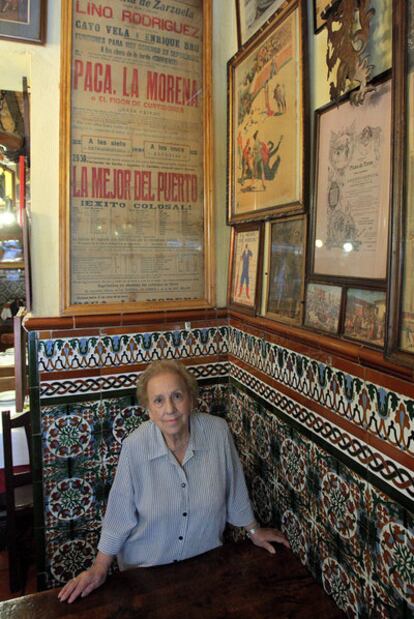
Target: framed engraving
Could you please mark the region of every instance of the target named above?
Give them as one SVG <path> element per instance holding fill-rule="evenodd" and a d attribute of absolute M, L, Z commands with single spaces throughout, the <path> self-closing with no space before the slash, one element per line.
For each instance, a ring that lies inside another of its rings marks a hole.
<path fill-rule="evenodd" d="M 305 247 L 306 232 L 305 217 L 301 216 L 287 219 L 279 219 L 269 224 L 269 231 L 267 265 L 268 281 L 266 303 L 266 316 L 273 319 L 295 324 L 301 324 L 302 317 L 304 285 Z"/>
<path fill-rule="evenodd" d="M 47 0 L 3 0 L 0 4 L 0 38 L 30 43 L 41 44 L 45 43 L 46 9 Z"/>
<path fill-rule="evenodd" d="M 160 33 L 160 24 L 166 17 L 160 4 L 146 3 L 145 13 L 118 0 L 109 0 L 103 5 L 70 0 L 62 4 L 62 63 L 61 152 L 62 314 L 129 312 L 133 311 L 209 307 L 215 302 L 212 264 L 213 240 L 211 194 L 211 5 L 210 0 L 170 0 L 169 6 L 174 14 L 174 30 Z"/>
<path fill-rule="evenodd" d="M 290 212 L 302 212 L 303 208 L 307 169 L 304 165 L 305 138 L 304 69 L 303 51 L 306 47 L 303 23 L 306 4 L 291 0 L 284 4 L 271 21 L 254 39 L 249 41 L 228 63 L 229 135 L 228 168 L 229 172 L 228 215 L 229 222 L 237 222 Z"/>
<path fill-rule="evenodd" d="M 349 288 L 346 292 L 346 304 L 343 336 L 383 348 L 384 344 L 385 322 L 386 304 L 385 291 Z"/>
<path fill-rule="evenodd" d="M 333 334 L 337 334 L 339 326 L 342 298 L 342 288 L 338 286 L 334 286 L 316 283 L 309 283 L 307 286 L 305 308 L 305 326 L 327 332 Z"/>
<path fill-rule="evenodd" d="M 229 305 L 234 308 L 251 314 L 255 314 L 258 306 L 261 290 L 262 240 L 263 231 L 262 224 L 258 223 L 251 223 L 232 228 L 231 250 L 229 276 Z"/>
<path fill-rule="evenodd" d="M 236 0 L 237 26 L 238 42 L 239 46 L 245 43 L 275 12 L 282 4 L 285 0 Z"/>
<path fill-rule="evenodd" d="M 387 271 L 388 228 L 390 207 L 391 173 L 391 80 L 376 85 L 376 89 L 368 94 L 363 105 L 355 106 L 347 99 L 338 105 L 330 106 L 318 111 L 316 117 L 316 169 L 313 232 L 311 254 L 313 274 L 347 279 L 351 278 L 379 280 L 385 280 Z"/>

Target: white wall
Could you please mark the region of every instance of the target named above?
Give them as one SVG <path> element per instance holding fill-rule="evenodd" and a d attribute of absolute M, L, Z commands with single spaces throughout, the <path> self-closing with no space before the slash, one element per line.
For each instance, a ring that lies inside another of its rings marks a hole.
<path fill-rule="evenodd" d="M 47 29 L 47 43 L 43 46 L 0 40 L 0 89 L 22 90 L 22 76 L 28 76 L 31 94 L 31 180 L 33 281 L 34 313 L 38 315 L 57 315 L 59 306 L 58 289 L 58 158 L 59 132 L 59 83 L 60 49 L 59 39 L 60 25 L 60 1 L 54 0 L 48 2 Z"/>

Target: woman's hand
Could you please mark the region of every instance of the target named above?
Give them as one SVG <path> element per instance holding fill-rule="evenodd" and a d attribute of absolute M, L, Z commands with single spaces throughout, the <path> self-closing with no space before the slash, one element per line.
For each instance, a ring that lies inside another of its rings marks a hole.
<path fill-rule="evenodd" d="M 61 602 L 66 601 L 71 604 L 74 601 L 80 596 L 85 597 L 95 589 L 102 585 L 105 581 L 107 576 L 108 570 L 111 564 L 113 557 L 100 552 L 98 552 L 94 565 L 89 569 L 80 573 L 78 576 L 70 580 L 62 589 L 58 594 L 58 598 Z"/>
<path fill-rule="evenodd" d="M 291 548 L 287 539 L 279 530 L 270 528 L 256 528 L 255 533 L 249 535 L 252 542 L 257 546 L 266 549 L 269 553 L 273 554 L 277 553 L 274 547 L 270 542 L 274 542 L 282 544 L 287 548 Z"/>

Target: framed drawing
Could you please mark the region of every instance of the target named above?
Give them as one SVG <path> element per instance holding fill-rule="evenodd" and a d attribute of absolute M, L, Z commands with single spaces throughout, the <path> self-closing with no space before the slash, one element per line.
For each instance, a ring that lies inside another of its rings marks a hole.
<path fill-rule="evenodd" d="M 333 334 L 337 334 L 338 332 L 341 310 L 342 298 L 342 288 L 338 286 L 334 286 L 316 283 L 309 283 L 307 286 L 305 308 L 305 326 L 327 332 Z"/>
<path fill-rule="evenodd" d="M 268 227 L 269 231 L 267 265 L 268 281 L 266 299 L 266 317 L 294 324 L 301 324 L 303 304 L 306 227 L 305 216 L 300 216 L 287 219 L 279 219 L 270 223 Z"/>
<path fill-rule="evenodd" d="M 314 29 L 315 33 L 320 31 L 324 27 L 325 23 L 325 19 L 322 19 L 322 15 L 325 9 L 332 3 L 331 0 L 313 0 L 314 16 Z"/>
<path fill-rule="evenodd" d="M 99 35 L 87 36 L 83 33 L 85 4 L 69 0 L 62 4 L 62 34 L 61 163 L 61 310 L 63 314 L 109 313 L 210 307 L 214 304 L 212 204 L 211 107 L 211 0 L 170 0 L 168 6 L 175 16 L 174 46 L 159 47 L 159 7 L 146 2 L 145 23 L 120 0 L 110 0 L 88 15 L 88 28 Z"/>
<path fill-rule="evenodd" d="M 346 301 L 345 318 L 343 335 L 349 338 L 365 342 L 382 348 L 384 344 L 386 302 L 385 292 L 376 290 L 358 289 L 349 288 L 346 292 Z"/>
<path fill-rule="evenodd" d="M 414 190 L 414 0 L 397 0 L 393 5 L 394 32 L 393 39 L 393 62 L 394 68 L 393 91 L 394 123 L 393 200 L 393 227 L 390 275 L 388 289 L 388 317 L 386 343 L 386 354 L 394 361 L 414 368 L 414 283 L 413 279 L 414 265 L 414 206 L 412 198 Z"/>
<path fill-rule="evenodd" d="M 229 295 L 228 304 L 232 307 L 254 315 L 257 309 L 261 290 L 262 243 L 263 229 L 262 224 L 258 223 L 251 223 L 232 228 L 231 248 L 229 278 Z"/>
<path fill-rule="evenodd" d="M 377 84 L 375 89 L 367 95 L 363 106 L 354 107 L 347 98 L 338 105 L 331 105 L 317 112 L 316 123 L 316 170 L 311 257 L 313 274 L 346 279 L 353 278 L 360 279 L 385 280 L 387 271 L 388 226 L 390 207 L 391 169 L 391 80 Z"/>
<path fill-rule="evenodd" d="M 304 164 L 305 138 L 305 72 L 303 54 L 306 47 L 304 22 L 306 3 L 291 0 L 284 4 L 271 21 L 254 39 L 250 41 L 228 62 L 229 131 L 228 169 L 229 173 L 228 194 L 228 218 L 231 223 L 294 211 L 301 212 L 303 208 L 307 174 Z"/>
<path fill-rule="evenodd" d="M 286 0 L 236 0 L 237 27 L 238 41 L 239 46 L 245 43 L 275 12 L 282 4 Z"/>
<path fill-rule="evenodd" d="M 47 0 L 3 0 L 1 3 L 0 18 L 0 38 L 30 43 L 41 44 L 45 43 L 46 9 Z"/>

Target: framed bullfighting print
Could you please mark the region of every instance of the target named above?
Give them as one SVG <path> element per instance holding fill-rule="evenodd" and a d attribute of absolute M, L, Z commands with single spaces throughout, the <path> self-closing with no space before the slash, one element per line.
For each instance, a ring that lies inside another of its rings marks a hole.
<path fill-rule="evenodd" d="M 306 3 L 293 0 L 285 3 L 261 32 L 247 43 L 228 63 L 229 133 L 228 168 L 228 221 L 232 223 L 303 210 L 307 173 L 304 167 L 304 154 L 306 147 L 305 116 L 305 89 L 306 73 L 303 53 L 306 48 L 304 23 Z"/>

